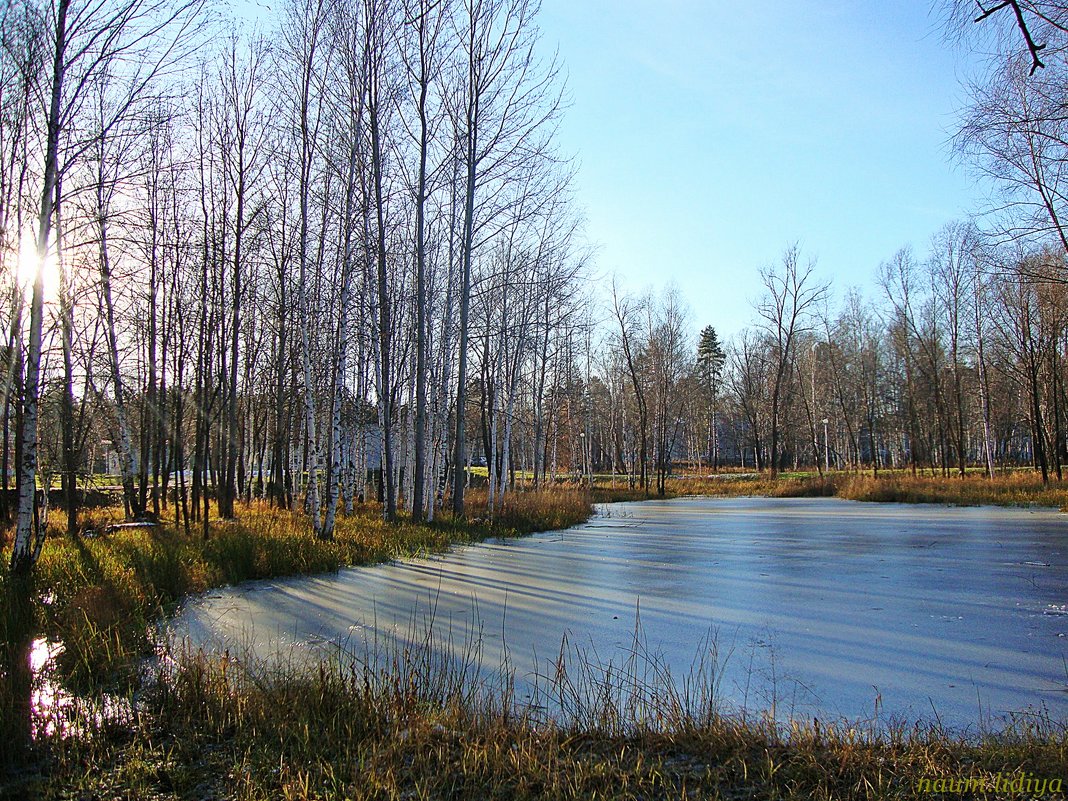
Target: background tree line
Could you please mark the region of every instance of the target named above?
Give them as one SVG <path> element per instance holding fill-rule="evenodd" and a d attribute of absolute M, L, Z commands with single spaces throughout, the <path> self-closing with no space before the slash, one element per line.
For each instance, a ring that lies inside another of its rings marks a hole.
<path fill-rule="evenodd" d="M 616 300 L 615 334 L 607 338 L 588 392 L 594 404 L 593 471 L 622 473 L 647 487 L 676 461 L 711 470 L 724 464 L 756 471 L 902 469 L 963 475 L 969 467 L 981 467 L 991 474 L 1000 466 L 1033 465 L 1046 479 L 1060 478 L 1068 457 L 1068 371 L 1068 291 L 1063 254 L 1049 249 L 1031 253 L 994 245 L 971 223 L 952 223 L 936 234 L 925 258 L 904 247 L 877 268 L 879 295 L 870 299 L 851 288 L 837 301 L 796 246 L 786 249 L 779 263 L 763 270 L 764 293 L 755 304 L 756 322 L 724 343 L 710 325 L 696 336 L 674 293 Z"/>
<path fill-rule="evenodd" d="M 724 462 L 757 471 L 808 468 L 929 470 L 963 475 L 968 466 L 981 466 L 990 475 L 1001 465 L 1032 465 L 1046 480 L 1062 478 L 1068 432 L 1065 360 L 1068 355 L 1066 193 L 1068 154 L 1068 3 L 1031 1 L 978 3 L 955 0 L 944 5 L 948 33 L 989 57 L 969 86 L 971 97 L 953 142 L 961 162 L 981 175 L 993 189 L 991 203 L 968 221 L 949 223 L 933 237 L 925 256 L 904 247 L 876 268 L 878 293 L 869 299 L 850 288 L 837 303 L 796 246 L 787 248 L 780 262 L 761 271 L 765 293 L 753 304 L 757 323 L 723 344 L 710 326 L 694 341 L 692 324 L 677 336 L 678 300 L 673 296 L 613 299 L 615 335 L 606 341 L 602 369 L 587 392 L 602 404 L 590 446 L 594 469 L 625 473 L 648 488 L 675 459 L 715 467 Z"/>
<path fill-rule="evenodd" d="M 755 325 L 724 343 L 710 327 L 697 333 L 678 294 L 598 296 L 591 286 L 578 211 L 570 196 L 570 164 L 555 146 L 555 129 L 564 105 L 558 62 L 539 47 L 535 1 L 510 0 L 287 0 L 271 30 L 246 30 L 213 19 L 201 0 L 33 0 L 6 6 L 0 19 L 0 292 L 1 365 L 0 510 L 17 521 L 13 566 L 28 571 L 47 531 L 49 494 L 37 489 L 59 477 L 67 530 L 74 531 L 89 477 L 113 459 L 128 515 L 169 516 L 187 532 L 253 498 L 306 511 L 318 536 L 331 538 L 337 513 L 374 496 L 387 517 L 431 518 L 445 506 L 462 515 L 470 461 L 485 466 L 490 514 L 514 485 L 609 472 L 661 493 L 677 461 L 776 471 L 795 466 L 962 471 L 968 466 L 1028 463 L 1059 478 L 1066 452 L 1064 257 L 1068 240 L 1062 229 L 1066 9 L 1054 3 L 1011 3 L 1029 25 L 991 14 L 982 28 L 997 54 L 956 139 L 961 156 L 993 177 L 1003 192 L 997 213 L 942 229 L 923 259 L 904 248 L 879 268 L 880 297 L 865 299 L 852 290 L 837 304 L 797 246 L 764 272 Z"/>

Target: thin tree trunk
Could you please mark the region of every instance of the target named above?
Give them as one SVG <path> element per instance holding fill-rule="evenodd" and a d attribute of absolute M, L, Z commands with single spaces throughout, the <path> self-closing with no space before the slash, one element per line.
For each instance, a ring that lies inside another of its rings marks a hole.
<path fill-rule="evenodd" d="M 18 469 L 20 480 L 18 514 L 15 538 L 11 559 L 11 572 L 16 575 L 28 575 L 37 561 L 44 540 L 45 528 L 36 508 L 38 400 L 42 342 L 44 288 L 43 276 L 52 222 L 54 197 L 58 178 L 58 147 L 60 131 L 60 110 L 66 61 L 67 30 L 66 23 L 70 0 L 58 0 L 56 8 L 55 48 L 47 127 L 45 163 L 38 224 L 36 262 L 37 267 L 31 299 L 29 337 L 27 351 L 22 428 L 22 445 Z"/>

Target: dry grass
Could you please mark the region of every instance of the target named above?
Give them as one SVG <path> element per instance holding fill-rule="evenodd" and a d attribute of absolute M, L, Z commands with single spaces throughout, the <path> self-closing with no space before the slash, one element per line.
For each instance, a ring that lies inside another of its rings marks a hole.
<path fill-rule="evenodd" d="M 906 471 L 881 471 L 877 477 L 870 472 L 833 472 L 823 477 L 815 473 L 783 473 L 773 479 L 770 474 L 728 472 L 712 476 L 679 475 L 668 482 L 669 496 L 702 495 L 717 497 L 761 496 L 766 497 L 809 497 L 832 496 L 861 501 L 879 502 L 940 503 L 958 505 L 1042 506 L 1068 509 L 1068 481 L 1044 484 L 1036 471 L 1022 469 L 998 473 L 992 480 L 979 471 L 969 471 L 963 478 L 955 474 L 947 476 L 926 474 L 914 476 Z M 619 491 L 625 491 L 625 484 L 618 487 Z"/>
<path fill-rule="evenodd" d="M 485 488 L 471 488 L 464 496 L 469 510 L 468 516 L 481 524 L 491 522 L 495 530 L 515 535 L 569 527 L 588 518 L 592 512 L 593 497 L 584 487 L 559 485 L 554 487 L 538 490 L 513 491 L 506 495 L 504 507 L 496 509 L 492 517 L 487 510 L 487 492 Z"/>
<path fill-rule="evenodd" d="M 238 661 L 195 654 L 182 658 L 143 699 L 140 713 L 119 726 L 100 727 L 85 738 L 52 741 L 49 773 L 23 775 L 7 789 L 34 798 L 226 798 L 242 801 L 265 799 L 639 799 L 672 798 L 892 799 L 913 798 L 920 779 L 1032 775 L 1053 778 L 1068 776 L 1068 735 L 1063 725 L 1035 718 L 1000 732 L 962 739 L 933 726 L 877 730 L 845 724 L 793 723 L 720 716 L 712 693 L 684 693 L 670 677 L 636 662 L 621 671 L 575 659 L 562 659 L 555 674 L 545 678 L 539 700 L 561 711 L 554 719 L 513 701 L 507 680 L 479 692 L 463 660 L 444 665 L 406 654 L 380 670 L 345 670 L 330 666 L 281 672 L 270 679 L 246 671 Z M 710 686 L 698 675 L 690 686 Z"/>
<path fill-rule="evenodd" d="M 1051 481 L 1048 485 L 1043 485 L 1039 474 L 1029 469 L 996 474 L 992 480 L 981 473 L 970 472 L 964 476 L 913 476 L 903 473 L 883 474 L 877 479 L 870 475 L 850 476 L 843 480 L 835 479 L 840 497 L 866 501 L 893 501 L 913 503 L 946 503 L 960 505 L 1044 506 L 1062 508 L 1068 505 L 1068 482 Z"/>

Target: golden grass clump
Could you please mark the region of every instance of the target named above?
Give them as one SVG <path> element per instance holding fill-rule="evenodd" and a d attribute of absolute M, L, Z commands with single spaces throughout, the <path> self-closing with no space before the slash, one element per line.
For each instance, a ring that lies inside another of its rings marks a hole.
<path fill-rule="evenodd" d="M 855 475 L 836 480 L 840 497 L 866 501 L 891 501 L 913 503 L 947 503 L 961 505 L 1047 506 L 1060 508 L 1068 504 L 1068 484 L 1054 480 L 1044 486 L 1040 474 L 1032 470 L 1015 470 L 996 474 L 993 479 L 980 472 L 968 472 L 962 477 L 957 474 L 946 476 L 921 474 L 914 476 L 905 472 L 882 472 L 878 478 L 870 474 Z"/>

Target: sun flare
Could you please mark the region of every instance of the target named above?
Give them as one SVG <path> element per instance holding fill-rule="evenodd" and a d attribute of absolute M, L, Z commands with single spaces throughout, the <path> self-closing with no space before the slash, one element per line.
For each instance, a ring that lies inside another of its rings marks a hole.
<path fill-rule="evenodd" d="M 24 292 L 28 295 L 35 281 L 39 267 L 39 259 L 34 236 L 28 233 L 21 238 L 17 274 L 17 279 Z M 55 301 L 58 297 L 59 287 L 59 267 L 55 251 L 50 247 L 41 266 L 44 294 L 45 302 Z"/>

